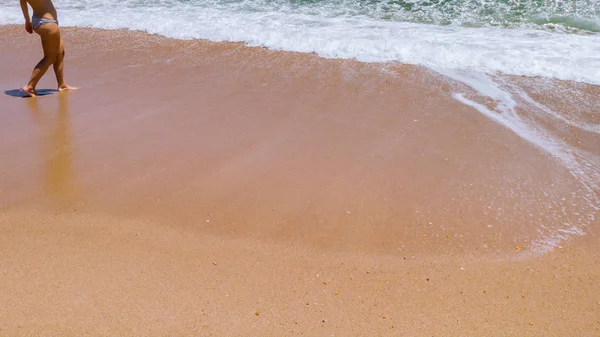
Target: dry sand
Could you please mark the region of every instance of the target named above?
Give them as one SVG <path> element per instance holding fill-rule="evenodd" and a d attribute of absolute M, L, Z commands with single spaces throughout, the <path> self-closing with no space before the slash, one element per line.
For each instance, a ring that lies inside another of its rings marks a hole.
<path fill-rule="evenodd" d="M 316 56 L 271 51 L 234 44 L 171 40 L 139 33 L 63 28 L 67 46 L 66 72 L 68 81 L 82 90 L 27 99 L 13 97 L 41 55 L 37 40 L 21 32 L 22 27 L 0 27 L 0 84 L 6 92 L 0 100 L 0 336 L 59 335 L 256 335 L 565 336 L 600 336 L 600 257 L 597 222 L 544 255 L 532 242 L 540 239 L 539 218 L 553 225 L 545 207 L 549 197 L 576 194 L 578 185 L 560 164 L 510 131 L 451 98 L 451 84 L 426 69 L 412 66 L 363 64 L 349 60 L 325 60 Z M 580 146 L 600 156 L 598 135 L 584 134 Z M 48 73 L 38 88 L 54 88 L 53 75 Z M 590 86 L 586 92 L 593 98 L 599 90 Z"/>

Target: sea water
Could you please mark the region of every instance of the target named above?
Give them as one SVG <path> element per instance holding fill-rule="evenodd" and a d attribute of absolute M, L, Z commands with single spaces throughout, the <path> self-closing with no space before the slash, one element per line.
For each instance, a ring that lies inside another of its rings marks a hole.
<path fill-rule="evenodd" d="M 264 46 L 272 49 L 302 52 L 313 52 L 324 57 L 339 58 L 355 58 L 361 61 L 390 61 L 434 67 L 516 75 L 538 76 L 596 84 L 600 84 L 600 0 L 323 0 L 55 0 L 61 25 L 110 29 L 133 29 L 180 39 L 201 39 L 242 42 L 252 46 Z M 17 24 L 23 21 L 18 2 L 13 0 L 0 0 L 0 24 Z"/>
<path fill-rule="evenodd" d="M 474 109 L 525 140 L 563 166 L 578 184 L 575 191 L 566 195 L 550 186 L 542 193 L 547 196 L 539 202 L 549 211 L 539 215 L 539 240 L 532 245 L 540 252 L 548 251 L 570 236 L 585 233 L 586 227 L 598 223 L 597 214 L 600 210 L 600 149 L 575 147 L 567 139 L 572 131 L 597 139 L 600 135 L 600 97 L 580 95 L 587 85 L 600 85 L 600 0 L 283 0 L 55 0 L 61 26 L 137 30 L 179 39 L 201 39 L 238 42 L 280 50 L 313 53 L 330 58 L 352 58 L 365 62 L 397 62 L 424 66 L 456 83 L 450 96 Z M 22 24 L 23 20 L 18 1 L 0 0 L 0 24 Z M 528 92 L 532 90 L 552 98 L 558 98 L 569 111 L 535 100 Z M 510 75 L 524 76 L 535 81 L 510 81 Z M 555 80 L 574 81 L 572 85 L 563 85 Z M 517 187 L 506 185 L 507 194 Z"/>

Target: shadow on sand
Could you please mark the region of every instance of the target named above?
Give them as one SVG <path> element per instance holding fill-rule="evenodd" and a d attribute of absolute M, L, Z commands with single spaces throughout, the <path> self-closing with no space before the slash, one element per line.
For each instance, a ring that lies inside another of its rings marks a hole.
<path fill-rule="evenodd" d="M 20 89 L 15 89 L 13 90 L 8 90 L 4 92 L 8 96 L 24 98 L 28 98 L 31 97 L 26 94 Z M 44 96 L 53 94 L 59 91 L 51 89 L 40 89 L 36 91 L 39 97 L 40 96 Z"/>

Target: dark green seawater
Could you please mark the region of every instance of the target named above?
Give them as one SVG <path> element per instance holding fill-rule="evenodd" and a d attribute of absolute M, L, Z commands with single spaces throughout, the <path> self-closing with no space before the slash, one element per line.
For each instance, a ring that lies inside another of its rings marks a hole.
<path fill-rule="evenodd" d="M 600 0 L 567 0 L 563 1 L 537 0 L 276 0 L 270 1 L 264 0 L 250 1 L 222 0 L 209 2 L 215 6 L 226 6 L 239 7 L 249 11 L 263 11 L 282 10 L 342 17 L 353 17 L 362 16 L 382 20 L 443 25 L 458 25 L 476 27 L 492 27 L 496 26 L 508 28 L 526 27 L 577 33 L 600 32 Z M 179 0 L 183 3 L 193 5 L 207 2 L 196 0 Z"/>

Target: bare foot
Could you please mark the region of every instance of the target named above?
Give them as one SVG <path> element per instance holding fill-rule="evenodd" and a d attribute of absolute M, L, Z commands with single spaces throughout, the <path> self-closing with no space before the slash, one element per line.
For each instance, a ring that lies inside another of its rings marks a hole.
<path fill-rule="evenodd" d="M 64 84 L 66 85 L 59 86 L 57 90 L 59 92 L 65 91 L 76 90 L 78 89 L 78 87 L 74 87 Z"/>
<path fill-rule="evenodd" d="M 32 88 L 28 86 L 24 86 L 21 90 L 28 96 L 25 97 L 35 97 L 37 96 L 37 92 Z"/>

